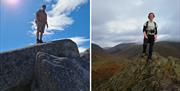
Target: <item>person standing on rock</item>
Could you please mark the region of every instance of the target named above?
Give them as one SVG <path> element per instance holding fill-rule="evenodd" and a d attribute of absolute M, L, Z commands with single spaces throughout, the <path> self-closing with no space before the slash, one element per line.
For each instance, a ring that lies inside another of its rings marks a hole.
<path fill-rule="evenodd" d="M 149 51 L 148 55 L 147 62 L 152 61 L 152 54 L 153 50 L 154 42 L 157 38 L 157 25 L 155 21 L 154 22 L 155 14 L 152 12 L 148 14 L 148 18 L 149 20 L 144 24 L 143 29 L 144 38 L 143 45 L 143 53 L 142 57 L 143 57 L 148 54 L 146 52 L 147 46 L 149 43 Z"/>
<path fill-rule="evenodd" d="M 47 5 L 42 5 L 41 9 L 36 12 L 36 17 L 35 22 L 37 26 L 36 38 L 36 42 L 39 43 L 43 43 L 43 40 L 42 39 L 45 28 L 45 24 L 46 25 L 48 29 L 47 17 L 46 10 L 45 12 L 46 6 Z"/>

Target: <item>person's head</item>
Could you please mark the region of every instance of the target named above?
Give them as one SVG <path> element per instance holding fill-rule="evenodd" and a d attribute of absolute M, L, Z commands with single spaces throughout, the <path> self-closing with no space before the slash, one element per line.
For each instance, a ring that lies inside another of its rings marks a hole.
<path fill-rule="evenodd" d="M 151 21 L 153 21 L 154 17 L 155 19 L 155 14 L 152 12 L 151 11 L 148 15 L 148 19 Z"/>
<path fill-rule="evenodd" d="M 42 5 L 41 9 L 44 10 L 46 9 L 46 5 Z"/>

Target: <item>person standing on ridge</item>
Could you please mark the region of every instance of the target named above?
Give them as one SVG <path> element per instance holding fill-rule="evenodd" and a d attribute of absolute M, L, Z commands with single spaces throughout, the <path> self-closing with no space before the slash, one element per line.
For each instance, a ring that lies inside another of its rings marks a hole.
<path fill-rule="evenodd" d="M 36 39 L 36 43 L 43 43 L 43 40 L 42 39 L 45 28 L 45 24 L 46 25 L 48 29 L 47 17 L 46 10 L 45 12 L 46 6 L 47 5 L 42 5 L 41 9 L 36 12 L 36 17 L 35 22 L 37 26 Z"/>
<path fill-rule="evenodd" d="M 143 45 L 143 53 L 142 57 L 145 57 L 143 56 L 147 55 L 146 51 L 148 43 L 149 43 L 149 51 L 148 55 L 147 62 L 152 61 L 152 54 L 153 50 L 154 42 L 157 38 L 157 25 L 155 21 L 154 22 L 155 14 L 152 12 L 148 14 L 148 18 L 149 20 L 144 24 L 143 29 L 144 38 Z"/>

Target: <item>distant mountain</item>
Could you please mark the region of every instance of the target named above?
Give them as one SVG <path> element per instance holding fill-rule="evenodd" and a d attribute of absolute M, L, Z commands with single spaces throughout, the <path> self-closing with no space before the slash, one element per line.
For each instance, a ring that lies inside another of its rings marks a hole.
<path fill-rule="evenodd" d="M 162 55 L 162 56 L 167 57 L 167 56 L 171 56 L 175 57 L 180 58 L 180 42 L 169 42 L 163 41 L 165 42 L 159 42 L 156 44 L 155 45 L 155 49 L 154 50 Z"/>
<path fill-rule="evenodd" d="M 120 52 L 129 47 L 133 45 L 135 45 L 135 43 L 126 43 L 122 44 L 119 44 L 113 47 L 105 48 L 104 49 L 109 52 L 112 53 Z"/>
<path fill-rule="evenodd" d="M 114 55 L 118 55 L 122 57 L 130 57 L 130 58 L 142 53 L 142 45 L 133 43 L 128 43 L 126 44 L 120 44 L 110 48 L 106 49 L 106 51 Z M 170 56 L 176 57 L 180 58 L 180 42 L 173 42 L 161 41 L 163 42 L 159 42 L 155 43 L 154 47 L 154 51 L 155 51 L 159 53 L 163 56 L 165 57 Z"/>
<path fill-rule="evenodd" d="M 99 46 L 95 44 L 92 44 L 92 50 L 93 48 L 92 53 L 92 55 L 94 59 L 92 60 L 96 62 L 96 61 L 103 60 L 101 58 L 105 59 L 104 60 L 104 61 L 110 57 L 111 55 L 109 53 Z M 95 54 L 97 55 L 94 55 Z"/>
<path fill-rule="evenodd" d="M 116 62 L 119 58 L 116 57 L 112 55 L 99 46 L 95 44 L 92 44 L 92 68 L 93 66 L 92 70 L 92 74 L 93 84 L 97 80 L 100 85 L 101 81 L 99 82 L 99 80 L 107 79 L 112 76 L 113 76 L 114 73 L 120 68 L 121 68 L 119 64 L 116 64 Z"/>
<path fill-rule="evenodd" d="M 165 42 L 159 42 L 155 43 L 155 47 L 153 55 L 153 62 L 147 63 L 146 60 L 147 56 L 144 58 L 141 57 L 142 49 L 142 45 L 138 44 L 130 43 L 124 44 L 120 44 L 110 48 L 103 48 L 95 44 L 92 44 L 92 90 L 95 91 L 179 91 L 180 89 L 180 57 L 179 53 L 180 49 L 180 43 L 178 42 L 169 42 L 163 41 Z"/>
<path fill-rule="evenodd" d="M 104 54 L 104 56 L 109 55 L 109 53 L 103 49 L 103 48 L 96 44 L 92 44 L 92 50 L 93 48 L 92 53 L 93 54 L 99 54 L 103 56 Z M 94 55 L 92 55 L 92 56 L 93 56 Z"/>

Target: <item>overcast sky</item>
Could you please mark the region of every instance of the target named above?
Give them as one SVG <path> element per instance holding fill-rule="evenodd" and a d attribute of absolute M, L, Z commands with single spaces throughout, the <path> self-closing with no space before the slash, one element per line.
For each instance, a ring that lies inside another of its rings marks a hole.
<path fill-rule="evenodd" d="M 154 12 L 156 16 L 155 21 L 157 22 L 158 28 L 158 41 L 180 41 L 180 0 L 128 0 L 92 0 L 92 42 L 98 44 L 103 47 L 109 47 L 114 46 L 121 43 L 130 43 L 128 42 L 142 43 L 143 38 L 143 34 L 142 29 L 143 25 L 147 20 L 147 16 L 149 12 Z"/>

